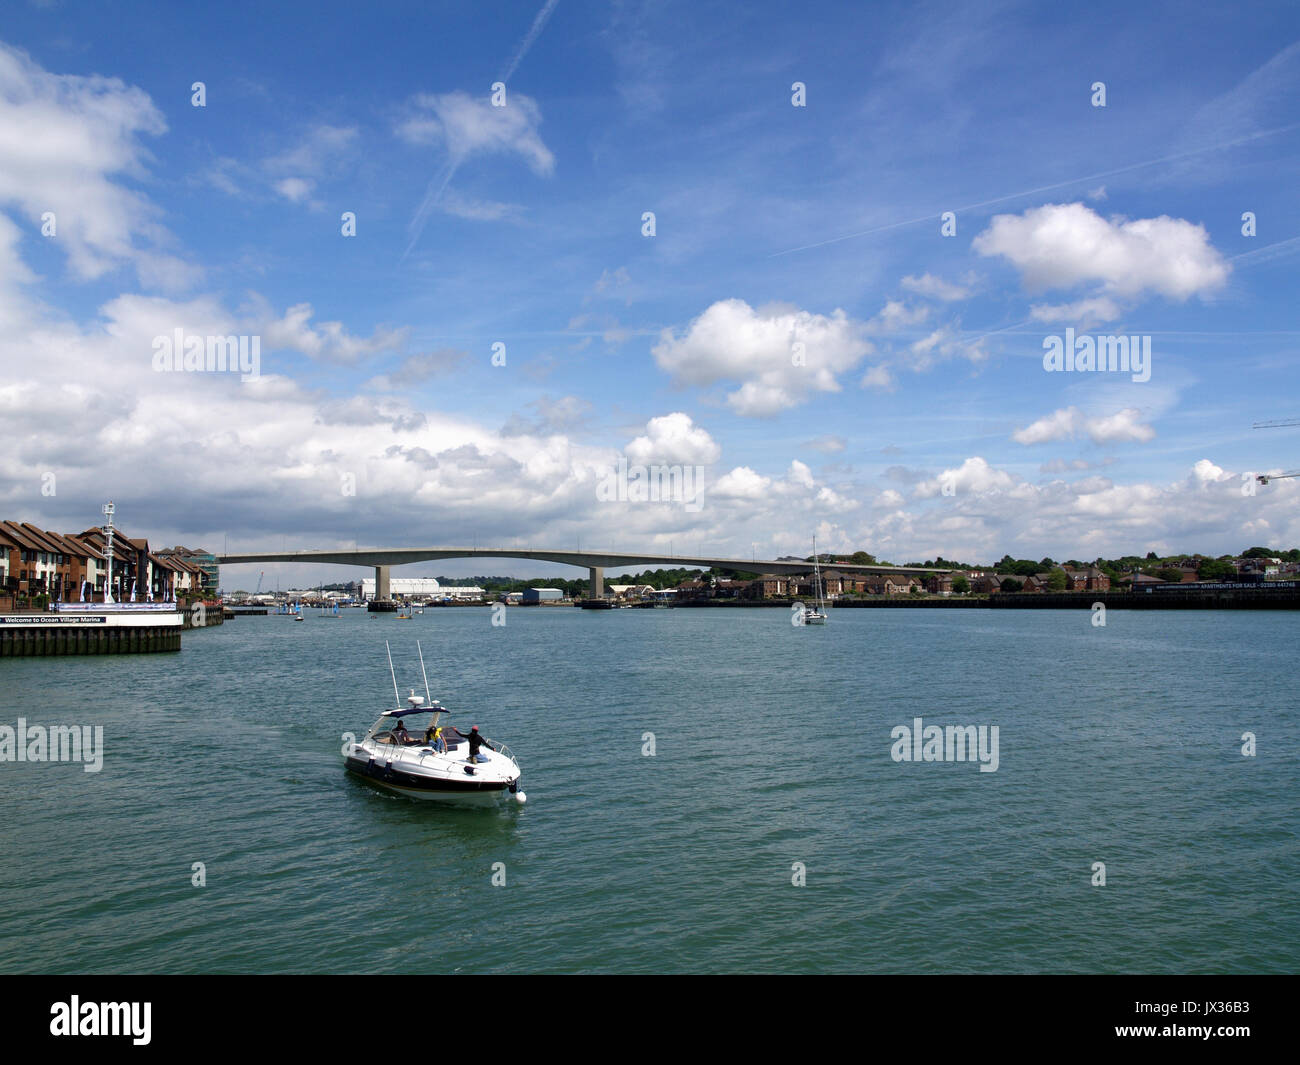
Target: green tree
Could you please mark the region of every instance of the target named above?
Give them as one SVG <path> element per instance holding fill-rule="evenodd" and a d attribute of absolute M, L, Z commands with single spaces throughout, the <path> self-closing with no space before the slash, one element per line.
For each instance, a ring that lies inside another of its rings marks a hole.
<path fill-rule="evenodd" d="M 1065 572 L 1060 569 L 1054 569 L 1050 574 L 1047 581 L 1047 586 L 1050 591 L 1064 591 L 1067 585 L 1067 578 Z"/>
<path fill-rule="evenodd" d="M 1198 578 L 1203 581 L 1227 581 L 1236 577 L 1236 569 L 1230 562 L 1217 560 L 1203 559 L 1198 568 Z"/>
<path fill-rule="evenodd" d="M 1172 567 L 1161 567 L 1154 572 L 1154 576 L 1162 580 L 1173 583 L 1177 583 L 1181 582 L 1182 576 L 1182 570 Z"/>
<path fill-rule="evenodd" d="M 952 586 L 952 591 L 956 594 L 968 594 L 970 591 L 970 584 L 968 579 L 964 576 L 958 576 L 953 579 Z"/>

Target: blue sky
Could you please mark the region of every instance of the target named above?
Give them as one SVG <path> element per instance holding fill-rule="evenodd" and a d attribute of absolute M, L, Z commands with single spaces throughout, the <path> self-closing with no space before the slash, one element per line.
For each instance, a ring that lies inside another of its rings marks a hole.
<path fill-rule="evenodd" d="M 1300 468 L 1300 429 L 1251 430 L 1253 421 L 1299 415 L 1295 278 L 1300 259 L 1300 13 L 1290 4 L 1248 4 L 1215 13 L 1173 4 L 810 5 L 536 3 L 165 6 L 13 3 L 0 30 L 0 351 L 0 415 L 13 445 L 0 460 L 5 515 L 72 532 L 93 523 L 110 495 L 128 532 L 219 549 L 483 543 L 807 555 L 811 542 L 905 560 L 1072 557 L 1300 545 L 1296 481 L 1277 481 L 1249 495 L 1250 474 Z M 180 328 L 188 335 L 258 335 L 263 348 L 259 376 L 156 372 L 152 342 Z M 1150 336 L 1151 375 L 1046 372 L 1042 344 L 1068 327 L 1078 334 Z M 621 457 L 634 464 L 702 466 L 703 495 L 692 502 L 606 502 L 596 488 Z M 284 582 L 360 574 L 282 567 Z M 415 572 L 482 572 L 483 564 L 445 562 Z M 500 562 L 494 572 L 541 572 L 536 564 Z M 341 235 L 342 213 L 356 214 L 356 236 Z M 191 106 L 193 82 L 205 83 L 206 106 Z"/>

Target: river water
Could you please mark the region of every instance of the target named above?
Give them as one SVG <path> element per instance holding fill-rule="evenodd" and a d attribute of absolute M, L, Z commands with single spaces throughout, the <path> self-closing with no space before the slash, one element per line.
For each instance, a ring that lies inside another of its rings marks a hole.
<path fill-rule="evenodd" d="M 1300 637 L 1298 613 L 1111 611 L 1103 628 L 1085 611 L 834 610 L 826 628 L 794 628 L 780 609 L 586 610 L 512 607 L 498 627 L 489 608 L 432 609 L 408 622 L 352 609 L 339 618 L 244 617 L 185 635 L 180 654 L 0 661 L 8 724 L 103 726 L 103 769 L 45 762 L 0 762 L 0 972 L 70 972 L 1292 972 L 1300 965 L 1298 720 L 1291 659 Z M 527 805 L 464 811 L 385 795 L 342 772 L 343 733 L 362 733 L 394 699 L 383 643 L 391 640 L 401 689 L 422 688 L 415 643 L 421 640 L 433 693 L 454 711 L 453 721 L 509 743 L 523 768 Z M 979 761 L 896 761 L 896 728 L 924 724 L 998 727 L 997 771 L 981 771 Z"/>

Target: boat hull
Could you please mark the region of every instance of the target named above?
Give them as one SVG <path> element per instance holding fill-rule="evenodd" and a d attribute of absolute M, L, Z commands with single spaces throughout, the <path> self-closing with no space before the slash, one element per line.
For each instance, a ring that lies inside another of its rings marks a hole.
<path fill-rule="evenodd" d="M 394 763 L 359 746 L 345 757 L 345 769 L 351 774 L 387 792 L 425 801 L 433 801 L 463 805 L 488 805 L 499 802 L 515 791 L 520 775 L 517 766 L 511 761 L 506 768 L 483 762 L 473 765 L 461 759 L 449 761 L 439 758 L 440 768 L 432 772 L 410 771 L 418 766 L 404 767 L 400 755 Z M 473 774 L 464 771 L 473 767 Z"/>
<path fill-rule="evenodd" d="M 367 771 L 364 767 L 358 768 L 350 764 L 346 768 L 350 775 L 382 791 L 413 799 L 453 805 L 486 807 L 500 804 L 510 794 L 507 784 L 492 784 L 479 790 L 461 791 L 412 785 L 394 780 L 386 780 Z"/>

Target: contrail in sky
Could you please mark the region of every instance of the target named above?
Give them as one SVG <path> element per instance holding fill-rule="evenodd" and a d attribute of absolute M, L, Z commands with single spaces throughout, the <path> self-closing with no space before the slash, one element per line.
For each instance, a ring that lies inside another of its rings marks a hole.
<path fill-rule="evenodd" d="M 1257 262 L 1265 262 L 1300 250 L 1300 237 L 1294 237 L 1280 241 L 1252 250 L 1231 257 L 1230 261 L 1241 263 L 1245 265 L 1252 265 Z"/>
<path fill-rule="evenodd" d="M 543 30 L 553 11 L 558 4 L 560 0 L 547 0 L 535 18 L 530 29 L 516 51 L 515 55 L 504 72 L 498 80 L 508 82 L 523 59 Z"/>
<path fill-rule="evenodd" d="M 426 194 L 409 227 L 412 233 L 410 240 L 399 262 L 404 262 L 421 235 L 430 214 L 458 169 L 461 159 L 451 158 L 441 176 L 430 182 Z M 513 57 L 498 80 L 508 82 L 545 27 L 559 0 L 547 0 L 535 17 L 529 30 L 519 45 Z"/>
<path fill-rule="evenodd" d="M 1261 132 L 1227 142 L 1067 180 L 995 198 L 950 209 L 958 212 L 976 209 L 1077 184 L 1199 155 L 1300 128 L 1300 123 Z M 937 216 L 937 212 L 930 212 L 923 216 L 893 223 L 811 244 L 768 254 L 770 258 L 790 254 L 928 221 L 933 221 Z"/>

